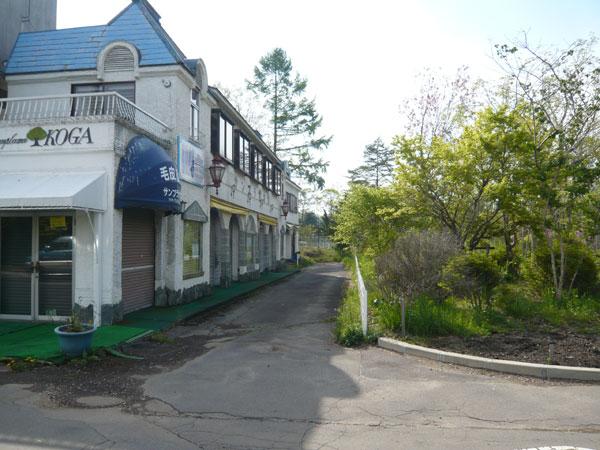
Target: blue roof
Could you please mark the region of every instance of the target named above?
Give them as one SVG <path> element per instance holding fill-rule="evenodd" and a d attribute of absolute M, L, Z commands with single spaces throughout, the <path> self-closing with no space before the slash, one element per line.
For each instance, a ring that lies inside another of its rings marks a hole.
<path fill-rule="evenodd" d="M 144 0 L 133 0 L 131 4 L 106 25 L 36 32 L 24 32 L 19 34 L 4 73 L 8 75 L 19 74 L 76 70 L 96 69 L 97 54 L 108 44 L 114 41 L 126 41 L 138 48 L 140 55 L 139 66 L 163 65 L 184 63 L 185 56 L 160 25 L 158 13 Z"/>

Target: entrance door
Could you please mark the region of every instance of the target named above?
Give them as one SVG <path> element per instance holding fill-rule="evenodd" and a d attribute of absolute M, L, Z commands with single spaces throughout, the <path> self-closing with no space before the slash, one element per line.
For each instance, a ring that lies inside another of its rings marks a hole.
<path fill-rule="evenodd" d="M 38 291 L 36 312 L 38 316 L 49 318 L 57 316 L 69 316 L 72 311 L 72 262 L 73 240 L 73 216 L 41 216 L 37 218 L 38 241 L 38 248 L 37 263 L 35 267 Z"/>
<path fill-rule="evenodd" d="M 126 313 L 153 306 L 154 302 L 155 268 L 155 239 L 154 212 L 150 210 L 136 209 L 123 209 L 122 239 L 122 290 L 123 312 Z"/>
<path fill-rule="evenodd" d="M 32 281 L 33 277 L 32 250 L 33 228 L 32 217 L 0 218 L 0 315 L 23 316 L 23 318 L 32 318 L 32 294 L 33 290 Z"/>
<path fill-rule="evenodd" d="M 4 217 L 0 219 L 0 314 L 10 317 L 32 319 L 66 317 L 72 313 L 72 260 L 73 238 L 73 216 L 31 216 L 29 217 Z"/>

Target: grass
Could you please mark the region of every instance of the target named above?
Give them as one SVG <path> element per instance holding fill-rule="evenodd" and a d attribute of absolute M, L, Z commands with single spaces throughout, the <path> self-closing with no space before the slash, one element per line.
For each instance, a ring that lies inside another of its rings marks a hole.
<path fill-rule="evenodd" d="M 325 248 L 303 247 L 300 252 L 301 259 L 307 259 L 313 263 L 338 262 L 342 260 L 341 256 L 337 250 L 333 248 Z"/>
<path fill-rule="evenodd" d="M 346 291 L 339 309 L 335 329 L 335 333 L 336 341 L 342 345 L 350 347 L 362 344 L 364 340 L 361 327 L 360 306 L 358 291 L 353 283 Z"/>
<path fill-rule="evenodd" d="M 174 344 L 175 340 L 169 337 L 166 333 L 162 332 L 154 332 L 149 336 L 149 340 L 156 343 L 165 344 Z"/>
<path fill-rule="evenodd" d="M 475 310 L 467 300 L 453 297 L 438 302 L 426 297 L 418 298 L 408 305 L 406 313 L 407 332 L 412 339 L 421 340 L 438 336 L 456 336 L 463 337 L 487 335 L 493 333 L 508 333 L 516 331 L 538 329 L 542 330 L 561 329 L 569 329 L 584 333 L 600 333 L 600 299 L 573 294 L 560 301 L 555 300 L 550 293 L 537 298 L 525 285 L 513 284 L 503 284 L 495 291 L 494 306 L 486 310 Z M 382 300 L 374 282 L 375 278 L 373 261 L 363 257 L 360 262 L 362 274 L 369 293 L 369 330 L 371 334 L 366 338 L 362 336 L 360 318 L 360 303 L 355 281 L 346 291 L 337 316 L 335 334 L 337 342 L 346 346 L 354 346 L 382 335 L 398 335 L 401 329 L 401 306 L 398 301 Z M 354 281 L 356 279 L 354 258 L 343 258 L 347 269 L 352 271 Z"/>
<path fill-rule="evenodd" d="M 336 320 L 335 333 L 336 341 L 342 345 L 349 347 L 355 346 L 376 341 L 378 335 L 372 332 L 371 325 L 369 323 L 369 331 L 366 337 L 363 335 L 362 330 L 359 293 L 357 287 L 355 262 L 353 258 L 346 256 L 342 260 L 347 270 L 351 271 L 353 282 L 346 290 L 341 303 Z M 369 298 L 369 304 L 374 304 L 375 298 L 370 295 Z M 365 277 L 363 267 L 361 264 L 361 272 Z M 369 271 L 369 265 L 365 261 L 365 266 Z"/>
<path fill-rule="evenodd" d="M 600 299 L 588 296 L 578 296 L 575 292 L 559 301 L 549 292 L 544 293 L 541 298 L 536 299 L 530 295 L 522 294 L 527 291 L 521 288 L 521 293 L 515 292 L 508 296 L 504 295 L 497 300 L 497 309 L 515 321 L 526 323 L 534 321 L 544 323 L 552 327 L 572 327 L 590 332 L 600 332 Z"/>

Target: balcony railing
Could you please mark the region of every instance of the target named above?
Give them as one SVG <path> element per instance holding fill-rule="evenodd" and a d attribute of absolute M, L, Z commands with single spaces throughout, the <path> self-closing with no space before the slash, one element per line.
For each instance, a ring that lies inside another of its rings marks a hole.
<path fill-rule="evenodd" d="M 10 98 L 0 99 L 0 121 L 23 122 L 48 121 L 62 119 L 84 120 L 89 119 L 95 120 L 100 119 L 118 119 L 136 126 L 162 139 L 169 140 L 170 127 L 155 117 L 141 109 L 118 93 L 108 92 L 107 93 L 75 94 L 60 96 L 47 96 Z"/>

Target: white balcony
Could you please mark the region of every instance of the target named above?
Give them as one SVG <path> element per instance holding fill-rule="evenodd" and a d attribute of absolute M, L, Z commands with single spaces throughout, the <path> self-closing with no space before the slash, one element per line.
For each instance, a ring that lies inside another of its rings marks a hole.
<path fill-rule="evenodd" d="M 85 121 L 93 122 L 114 120 L 128 126 L 146 133 L 162 142 L 171 142 L 171 128 L 166 124 L 117 93 L 107 92 L 108 93 L 78 94 L 55 96 L 25 97 L 0 99 L 0 124 L 32 124 L 52 122 Z"/>

